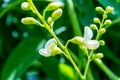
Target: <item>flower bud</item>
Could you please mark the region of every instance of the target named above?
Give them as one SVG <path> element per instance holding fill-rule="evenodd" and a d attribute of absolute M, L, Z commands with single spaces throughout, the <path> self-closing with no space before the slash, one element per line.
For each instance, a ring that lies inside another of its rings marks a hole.
<path fill-rule="evenodd" d="M 98 53 L 94 55 L 94 58 L 103 58 L 103 53 Z"/>
<path fill-rule="evenodd" d="M 106 21 L 105 19 L 104 25 L 109 25 L 113 22 L 109 19 L 107 19 Z"/>
<path fill-rule="evenodd" d="M 114 11 L 114 8 L 110 6 L 107 6 L 106 9 L 106 13 L 110 13 Z"/>
<path fill-rule="evenodd" d="M 50 16 L 47 20 L 48 24 L 51 24 L 52 20 L 53 21 L 51 17 Z"/>
<path fill-rule="evenodd" d="M 99 40 L 100 45 L 103 46 L 105 45 L 105 41 L 103 40 Z"/>
<path fill-rule="evenodd" d="M 60 2 L 51 2 L 53 3 L 49 3 L 46 9 L 46 11 L 50 11 L 55 10 L 59 8 L 64 6 L 64 3 Z"/>
<path fill-rule="evenodd" d="M 33 24 L 37 24 L 39 22 L 32 17 L 25 17 L 27 18 L 22 18 L 21 21 L 21 23 L 28 25 Z"/>
<path fill-rule="evenodd" d="M 105 20 L 107 18 L 107 14 L 104 14 L 103 17 Z"/>
<path fill-rule="evenodd" d="M 96 23 L 100 23 L 100 22 L 99 18 L 95 18 L 92 20 Z"/>
<path fill-rule="evenodd" d="M 98 30 L 97 26 L 95 24 L 91 24 L 90 27 L 90 28 L 94 30 Z"/>
<path fill-rule="evenodd" d="M 24 10 L 31 10 L 30 6 L 28 2 L 23 2 L 21 5 L 21 9 Z"/>
<path fill-rule="evenodd" d="M 75 36 L 72 40 L 71 38 L 71 42 L 75 44 L 81 45 L 83 41 L 83 38 L 78 36 Z"/>
<path fill-rule="evenodd" d="M 61 10 L 63 9 L 58 8 L 60 9 L 55 10 L 52 14 L 51 16 L 53 20 L 54 21 L 55 21 L 59 18 L 61 17 L 63 11 Z"/>
<path fill-rule="evenodd" d="M 105 28 L 101 28 L 99 31 L 100 34 L 104 34 L 106 31 L 106 29 Z"/>
<path fill-rule="evenodd" d="M 98 7 L 95 8 L 96 12 L 97 11 L 103 12 L 104 11 L 103 8 L 98 6 Z"/>

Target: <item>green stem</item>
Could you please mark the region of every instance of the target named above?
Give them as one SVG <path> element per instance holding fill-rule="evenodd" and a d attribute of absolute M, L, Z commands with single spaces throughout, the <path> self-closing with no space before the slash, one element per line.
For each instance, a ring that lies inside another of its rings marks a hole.
<path fill-rule="evenodd" d="M 102 59 L 94 59 L 94 61 L 106 74 L 111 80 L 119 80 L 120 78 L 118 78 L 106 65 L 100 60 Z M 104 15 L 103 18 L 100 24 L 99 30 L 102 28 L 105 20 Z M 101 35 L 98 30 L 97 33 L 96 40 L 100 39 Z M 120 21 L 120 19 L 116 20 L 116 23 L 118 21 Z M 107 14 L 105 13 L 105 11 L 103 15 Z M 107 28 L 110 26 L 106 27 Z M 114 23 L 115 23 L 115 22 L 114 22 Z"/>
<path fill-rule="evenodd" d="M 65 52 L 64 56 L 65 55 L 71 63 L 75 69 L 76 71 L 79 75 L 82 80 L 84 80 L 84 78 L 81 73 L 77 66 L 73 60 L 71 56 L 66 47 L 62 45 L 62 44 L 54 33 L 51 29 L 47 30 L 49 31 L 51 35 L 55 38 L 58 44 L 63 50 Z"/>
<path fill-rule="evenodd" d="M 73 1 L 71 0 L 66 0 L 67 2 L 67 10 L 68 8 L 67 12 L 68 11 L 71 22 L 71 23 L 73 27 L 72 26 L 73 30 L 73 31 L 75 35 L 79 35 L 82 36 L 82 31 L 81 33 L 82 30 L 77 19 L 77 17 L 76 13 L 74 9 Z"/>
<path fill-rule="evenodd" d="M 82 35 L 82 31 L 81 33 L 82 30 L 77 19 L 77 17 L 76 13 L 74 9 L 73 1 L 71 0 L 66 0 L 67 4 L 67 10 L 69 14 L 70 19 L 72 26 L 74 34 L 75 35 L 83 36 Z M 80 58 L 81 62 L 83 62 L 83 64 L 85 64 L 87 63 L 82 61 L 82 58 L 81 60 Z M 93 76 L 92 75 L 88 75 L 91 76 L 93 79 Z M 80 53 L 81 53 L 80 49 L 79 52 Z M 84 60 L 84 57 L 80 57 L 83 58 Z M 68 44 L 70 42 L 69 40 Z M 88 73 L 91 74 L 91 72 Z M 90 69 L 90 68 L 89 67 L 89 69 Z"/>
<path fill-rule="evenodd" d="M 35 13 L 41 21 L 42 19 L 43 21 L 43 18 L 39 12 L 34 5 L 32 1 L 33 0 L 28 0 L 29 3 L 32 9 L 33 13 Z"/>
<path fill-rule="evenodd" d="M 52 30 L 48 30 L 50 33 L 56 40 L 58 44 L 63 50 L 65 53 L 66 54 L 64 54 L 71 63 L 75 69 L 76 71 L 79 75 L 82 80 L 84 80 L 84 78 L 81 73 L 77 66 L 73 60 L 69 52 L 68 53 L 68 49 L 64 46 L 62 44 L 57 37 Z"/>
<path fill-rule="evenodd" d="M 89 57 L 88 55 L 88 60 L 86 66 L 84 74 L 84 77 L 86 77 L 87 73 L 91 60 L 92 55 L 93 53 L 93 49 L 90 53 Z"/>
<path fill-rule="evenodd" d="M 103 63 L 101 59 L 94 59 L 93 61 L 102 69 L 109 78 L 109 79 L 114 80 L 120 80 L 120 78 L 115 75 L 107 66 Z"/>
<path fill-rule="evenodd" d="M 54 38 L 56 39 L 57 43 L 62 50 L 63 48 L 64 53 L 63 53 L 70 61 L 79 75 L 82 80 L 84 80 L 82 75 L 77 66 L 70 55 L 67 49 L 66 47 L 65 49 L 65 47 L 59 40 L 53 31 L 50 27 L 45 20 L 38 11 L 34 5 L 32 1 L 33 0 L 28 0 L 30 5 L 31 5 L 33 11 L 40 19 L 44 25 L 45 27 Z"/>

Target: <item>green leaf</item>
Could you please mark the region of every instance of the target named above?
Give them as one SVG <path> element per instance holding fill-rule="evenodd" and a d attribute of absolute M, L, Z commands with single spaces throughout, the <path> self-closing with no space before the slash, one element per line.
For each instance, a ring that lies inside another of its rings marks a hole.
<path fill-rule="evenodd" d="M 45 42 L 45 40 L 41 40 L 41 38 L 27 38 L 23 40 L 22 40 L 19 45 L 16 46 L 16 47 L 8 58 L 6 62 L 2 71 L 2 76 L 1 80 L 14 80 L 22 75 L 27 68 L 37 59 L 41 56 L 39 55 L 38 51 L 38 48 L 41 48 Z"/>
<path fill-rule="evenodd" d="M 66 64 L 62 63 L 59 64 L 60 74 L 60 80 L 75 80 L 75 78 L 74 71 L 72 67 Z"/>

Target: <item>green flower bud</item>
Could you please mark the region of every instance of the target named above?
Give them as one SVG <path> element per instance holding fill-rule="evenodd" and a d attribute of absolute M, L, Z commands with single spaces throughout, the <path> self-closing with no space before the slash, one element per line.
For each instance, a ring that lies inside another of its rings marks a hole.
<path fill-rule="evenodd" d="M 46 9 L 46 11 L 50 11 L 55 10 L 59 8 L 64 6 L 64 3 L 60 2 L 51 2 L 53 3 L 49 3 Z"/>
<path fill-rule="evenodd" d="M 54 23 L 54 20 L 53 22 L 52 17 L 50 17 L 47 19 L 47 23 L 52 27 Z"/>
<path fill-rule="evenodd" d="M 63 9 L 58 8 L 60 9 L 55 10 L 52 14 L 51 16 L 53 20 L 54 21 L 55 21 L 59 18 L 61 17 L 63 11 L 61 10 Z"/>
<path fill-rule="evenodd" d="M 92 20 L 96 23 L 100 23 L 100 22 L 99 18 L 95 18 Z"/>
<path fill-rule="evenodd" d="M 107 19 L 106 21 L 105 19 L 104 25 L 109 25 L 113 22 L 109 19 Z"/>
<path fill-rule="evenodd" d="M 32 17 L 25 17 L 27 18 L 22 18 L 21 21 L 21 23 L 26 24 L 24 25 L 36 24 L 38 23 L 38 21 Z"/>
<path fill-rule="evenodd" d="M 99 40 L 100 45 L 103 46 L 105 45 L 105 41 L 103 40 Z"/>
<path fill-rule="evenodd" d="M 103 53 L 96 53 L 98 54 L 94 54 L 94 58 L 103 58 Z"/>
<path fill-rule="evenodd" d="M 90 27 L 90 28 L 94 30 L 98 30 L 97 26 L 95 24 L 91 24 Z"/>
<path fill-rule="evenodd" d="M 103 8 L 98 6 L 98 7 L 95 8 L 96 11 L 104 12 Z"/>
<path fill-rule="evenodd" d="M 110 13 L 114 11 L 114 8 L 110 6 L 107 6 L 106 9 L 106 13 Z"/>
<path fill-rule="evenodd" d="M 24 10 L 31 10 L 30 6 L 28 2 L 23 2 L 21 5 L 21 9 Z"/>
<path fill-rule="evenodd" d="M 103 18 L 106 19 L 107 17 L 106 13 L 105 15 L 104 13 Z"/>
<path fill-rule="evenodd" d="M 52 17 L 49 17 L 47 20 L 48 24 L 51 24 L 52 20 L 53 22 Z"/>
<path fill-rule="evenodd" d="M 101 28 L 99 31 L 100 34 L 104 34 L 106 31 L 106 29 L 105 28 Z"/>
<path fill-rule="evenodd" d="M 83 41 L 83 38 L 78 36 L 75 36 L 74 38 L 70 40 L 71 42 L 75 44 L 82 45 Z"/>

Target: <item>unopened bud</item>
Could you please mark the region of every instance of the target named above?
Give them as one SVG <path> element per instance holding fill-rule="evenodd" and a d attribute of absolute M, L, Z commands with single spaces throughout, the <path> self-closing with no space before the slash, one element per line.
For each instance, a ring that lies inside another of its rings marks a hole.
<path fill-rule="evenodd" d="M 21 21 L 21 23 L 28 25 L 33 24 L 37 24 L 39 22 L 32 17 L 25 17 L 27 18 L 22 18 Z"/>
<path fill-rule="evenodd" d="M 107 19 L 106 21 L 105 19 L 104 25 L 109 25 L 113 22 L 109 19 Z"/>
<path fill-rule="evenodd" d="M 100 22 L 99 18 L 95 18 L 92 20 L 96 23 L 100 23 Z"/>
<path fill-rule="evenodd" d="M 110 6 L 107 6 L 106 8 L 106 12 L 109 13 L 113 12 L 114 10 L 114 8 Z"/>
<path fill-rule="evenodd" d="M 64 6 L 64 3 L 60 2 L 51 2 L 53 3 L 49 3 L 46 9 L 46 11 L 50 11 L 55 10 L 59 8 Z"/>
<path fill-rule="evenodd" d="M 21 5 L 21 9 L 24 10 L 31 10 L 30 6 L 28 2 L 23 2 Z"/>
<path fill-rule="evenodd" d="M 104 14 L 103 17 L 105 20 L 107 18 L 107 14 Z"/>
<path fill-rule="evenodd" d="M 51 24 L 52 20 L 53 21 L 51 17 L 50 16 L 47 20 L 48 24 Z"/>
<path fill-rule="evenodd" d="M 105 45 L 105 41 L 103 40 L 99 40 L 100 45 L 103 46 Z"/>
<path fill-rule="evenodd" d="M 91 29 L 96 30 L 98 29 L 96 25 L 95 24 L 91 24 L 90 27 Z"/>
<path fill-rule="evenodd" d="M 95 8 L 96 12 L 97 11 L 103 12 L 104 11 L 103 8 L 98 6 L 98 7 Z"/>
<path fill-rule="evenodd" d="M 75 44 L 81 45 L 83 41 L 83 38 L 78 36 L 75 36 L 75 37 L 71 39 L 71 42 Z"/>
<path fill-rule="evenodd" d="M 103 53 L 98 53 L 94 55 L 94 58 L 103 58 L 103 56 L 104 58 Z"/>
<path fill-rule="evenodd" d="M 100 34 L 104 34 L 106 31 L 106 29 L 105 28 L 101 28 L 99 31 Z"/>
<path fill-rule="evenodd" d="M 52 14 L 51 16 L 53 20 L 54 21 L 55 21 L 59 18 L 61 17 L 63 11 L 61 10 L 63 9 L 58 8 L 60 9 L 55 10 Z"/>

